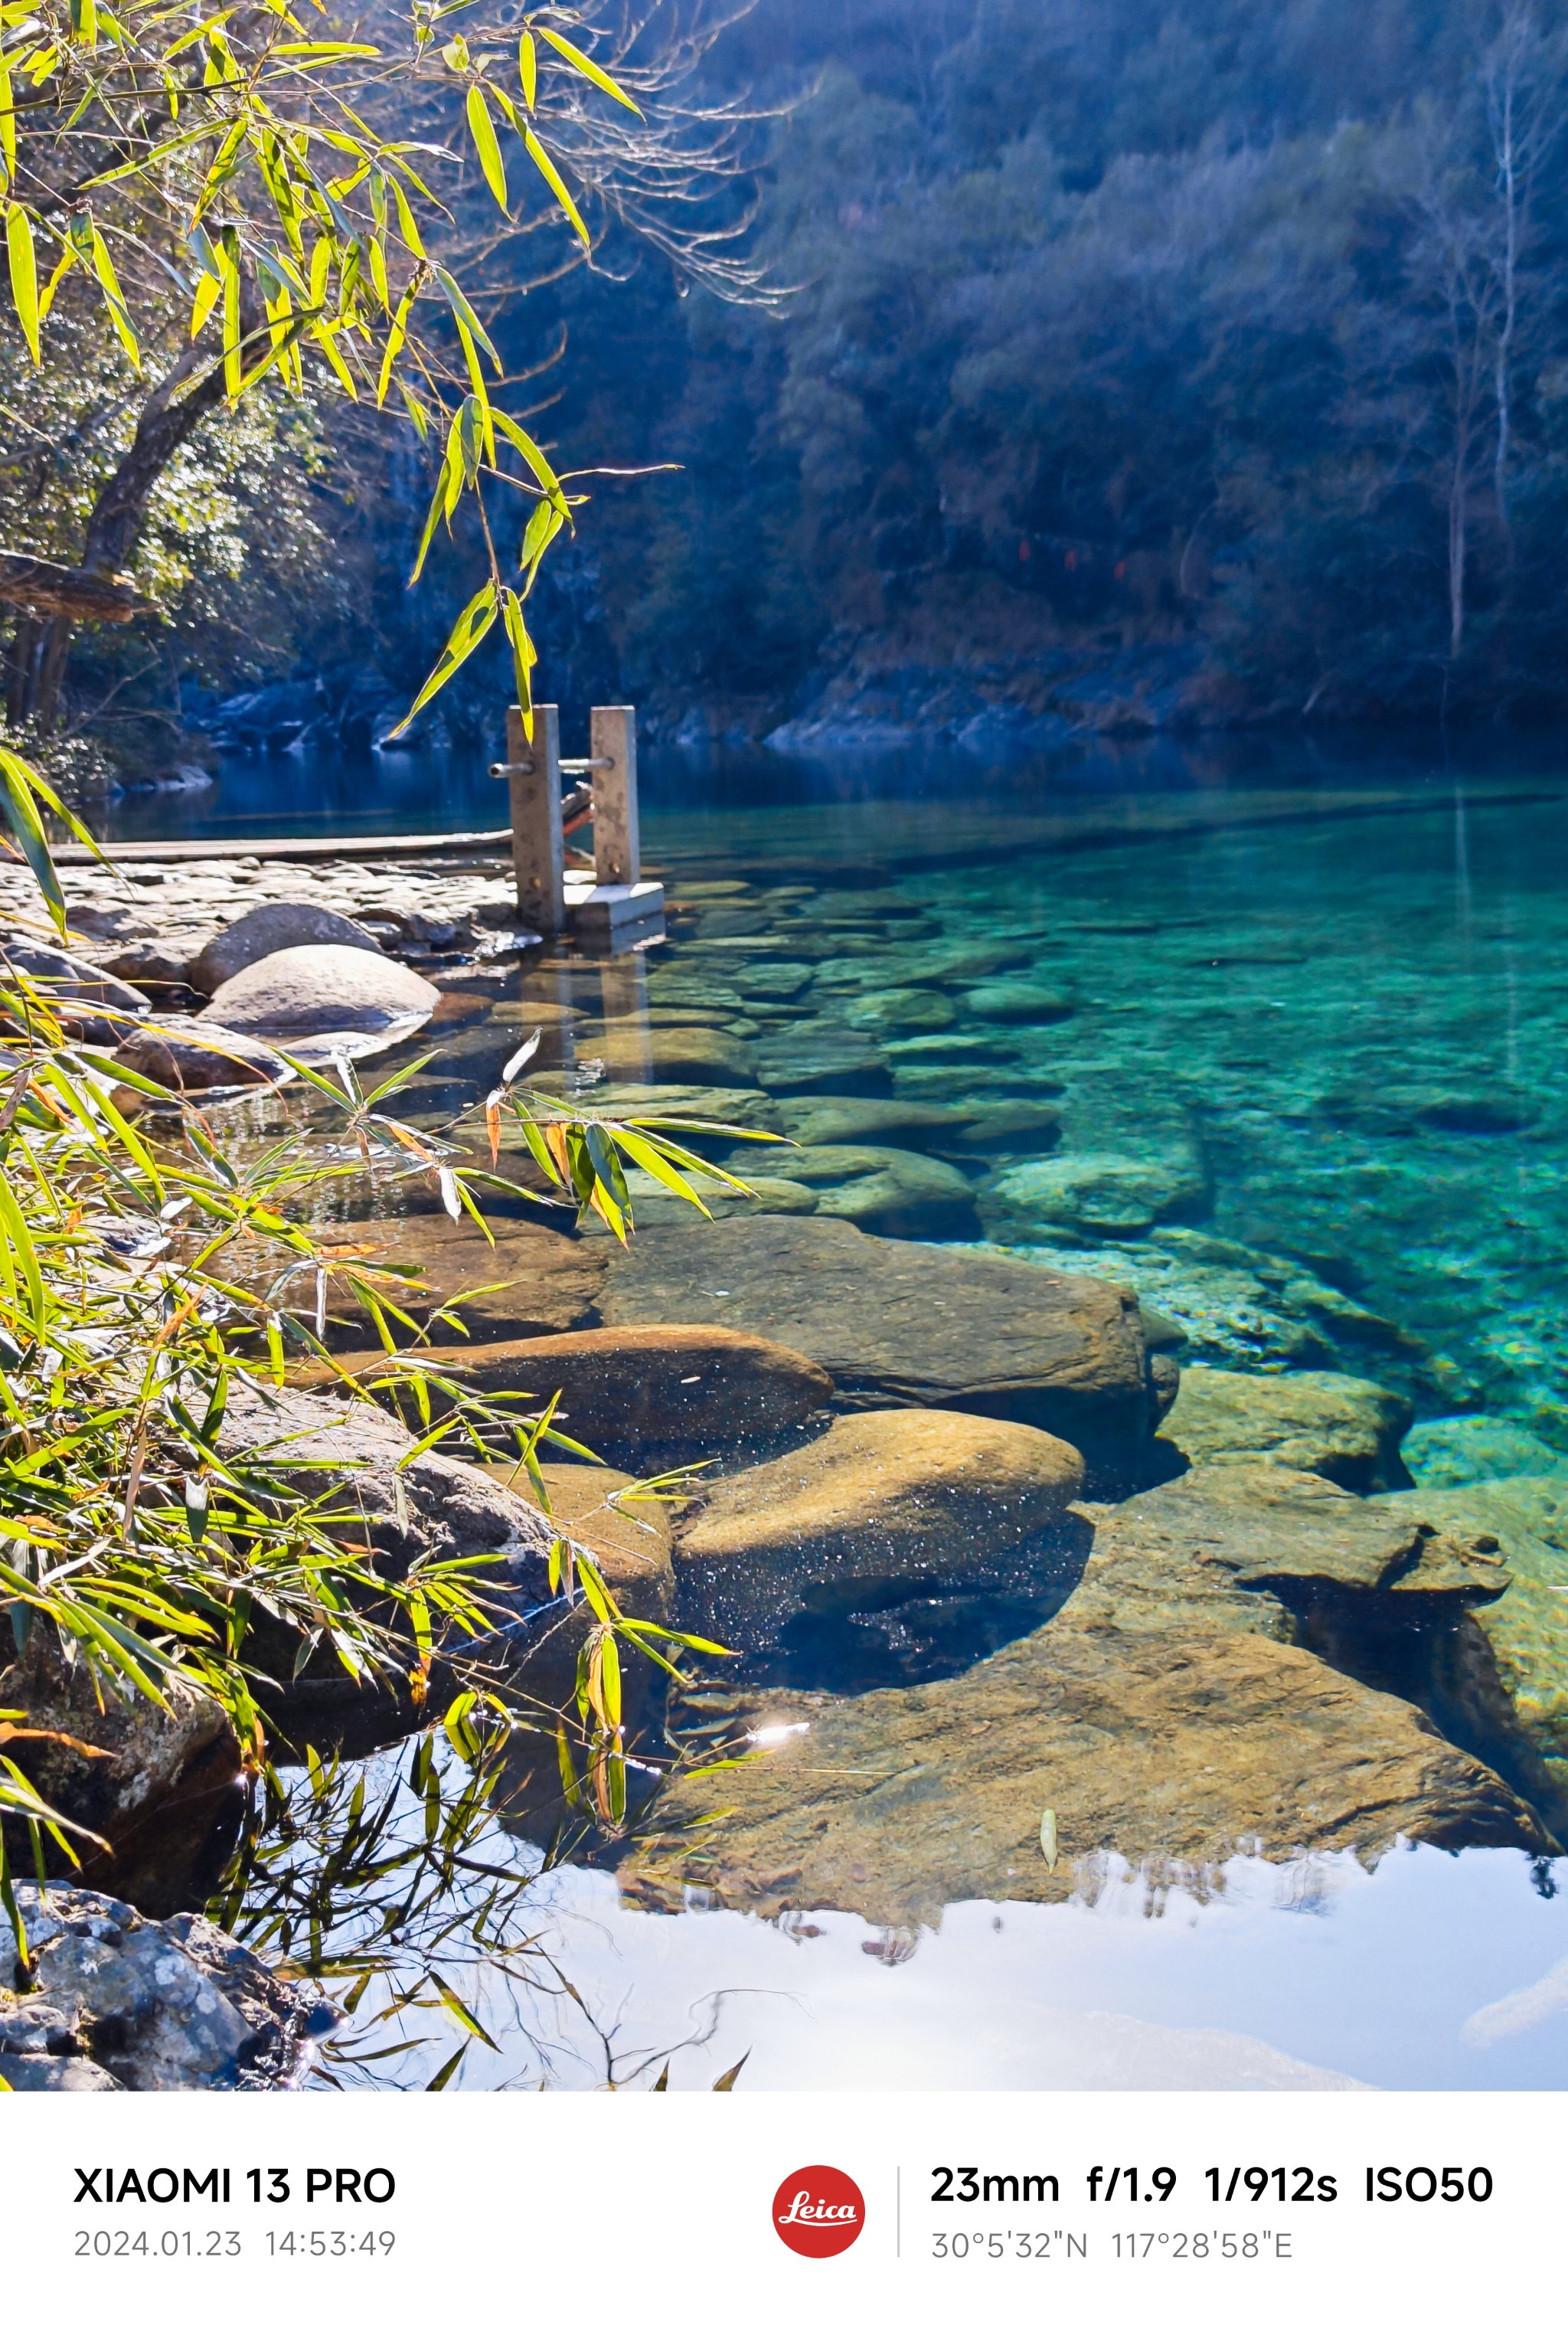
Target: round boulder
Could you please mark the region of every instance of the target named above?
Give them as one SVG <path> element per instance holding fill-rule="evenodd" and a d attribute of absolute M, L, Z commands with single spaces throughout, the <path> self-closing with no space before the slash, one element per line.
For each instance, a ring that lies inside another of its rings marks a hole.
<path fill-rule="evenodd" d="M 270 955 L 299 947 L 329 945 L 381 953 L 377 941 L 357 923 L 334 910 L 305 902 L 287 901 L 258 904 L 211 939 L 189 965 L 185 974 L 190 985 L 210 998 L 228 980 Z"/>
<path fill-rule="evenodd" d="M 340 1032 L 380 1035 L 421 1026 L 440 1002 L 440 991 L 413 971 L 367 946 L 332 943 L 291 946 L 265 956 L 224 982 L 197 1020 L 211 1019 L 224 1028 L 282 1041 Z"/>
<path fill-rule="evenodd" d="M 681 1534 L 676 1561 L 683 1609 L 737 1648 L 754 1649 L 774 1640 L 783 1623 L 798 1612 L 836 1613 L 886 1605 L 941 1582 L 997 1580 L 1029 1543 L 1062 1524 L 1083 1483 L 1083 1460 L 1069 1444 L 1029 1426 L 949 1410 L 869 1410 L 837 1418 L 823 1435 L 800 1449 L 711 1484 L 701 1512 Z"/>

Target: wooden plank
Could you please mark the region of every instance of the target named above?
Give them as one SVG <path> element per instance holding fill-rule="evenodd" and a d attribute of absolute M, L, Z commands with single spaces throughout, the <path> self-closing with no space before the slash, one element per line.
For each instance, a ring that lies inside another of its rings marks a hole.
<path fill-rule="evenodd" d="M 410 836 L 347 835 L 293 837 L 216 837 L 157 841 L 134 840 L 108 842 L 102 845 L 103 855 L 112 863 L 175 864 L 244 859 L 284 863 L 476 854 L 506 855 L 511 844 L 511 829 Z M 54 846 L 52 855 L 63 866 L 90 866 L 100 863 L 86 846 L 71 844 Z"/>

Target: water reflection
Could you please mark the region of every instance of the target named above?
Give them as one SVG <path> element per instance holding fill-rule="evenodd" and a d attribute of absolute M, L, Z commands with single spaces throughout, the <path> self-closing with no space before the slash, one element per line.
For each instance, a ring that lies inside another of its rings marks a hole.
<path fill-rule="evenodd" d="M 571 1993 L 529 1993 L 487 1975 L 480 2012 L 498 2049 L 469 2051 L 461 2086 L 647 2084 L 668 2060 L 671 2087 L 706 2088 L 743 2055 L 746 2088 L 1303 2089 L 1363 2085 L 1414 2088 L 1568 2088 L 1568 1911 L 1552 1876 L 1515 1854 L 1473 1850 L 1454 1857 L 1423 1847 L 1395 1849 L 1371 1873 L 1343 1855 L 1281 1866 L 1238 1859 L 1200 1898 L 1175 1889 L 1153 1904 L 1135 1873 L 1112 1871 L 1092 1905 L 952 1905 L 936 1930 L 891 1937 L 851 1916 L 820 1911 L 774 1926 L 721 1909 L 659 1918 L 623 1908 L 609 1874 L 560 1868 L 530 1890 L 531 1934 Z M 399 2084 L 420 2085 L 451 2049 L 451 2027 L 431 2015 L 426 2038 L 397 2072 Z"/>

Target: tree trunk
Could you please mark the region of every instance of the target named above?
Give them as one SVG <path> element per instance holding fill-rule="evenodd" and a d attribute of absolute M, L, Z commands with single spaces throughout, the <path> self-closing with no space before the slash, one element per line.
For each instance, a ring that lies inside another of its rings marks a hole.
<path fill-rule="evenodd" d="M 1449 497 L 1449 587 L 1450 629 L 1450 657 L 1457 660 L 1462 651 L 1466 615 L 1466 574 L 1468 550 L 1468 487 L 1467 466 L 1462 457 L 1456 459 Z"/>
<path fill-rule="evenodd" d="M 35 617 L 24 612 L 18 620 L 9 653 L 6 704 L 7 720 L 14 728 L 24 724 L 31 709 L 34 667 L 41 626 Z"/>
<path fill-rule="evenodd" d="M 1497 416 L 1497 430 L 1494 460 L 1494 483 L 1498 522 L 1510 552 L 1511 540 L 1507 498 L 1507 466 L 1510 450 L 1511 414 L 1511 361 L 1517 311 L 1518 208 L 1513 137 L 1513 93 L 1511 85 L 1506 93 L 1502 150 L 1499 158 L 1499 172 L 1505 211 L 1503 268 L 1503 312 L 1497 340 L 1494 389 Z"/>
<path fill-rule="evenodd" d="M 84 578 L 117 576 L 133 554 L 155 485 L 176 452 L 224 398 L 225 369 L 222 358 L 208 368 L 176 403 L 176 393 L 204 360 L 198 349 L 187 349 L 149 397 L 140 416 L 133 442 L 96 499 L 87 526 L 81 570 Z M 63 690 L 64 676 L 78 617 L 62 610 L 50 625 L 32 710 L 45 731 L 55 723 Z M 262 322 L 252 286 L 242 278 L 241 300 L 242 349 Z"/>

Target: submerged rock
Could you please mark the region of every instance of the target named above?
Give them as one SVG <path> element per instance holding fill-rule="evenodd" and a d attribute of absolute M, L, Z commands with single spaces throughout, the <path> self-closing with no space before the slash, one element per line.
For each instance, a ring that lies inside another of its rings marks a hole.
<path fill-rule="evenodd" d="M 329 908 L 304 901 L 267 903 L 252 908 L 214 936 L 187 966 L 188 984 L 208 997 L 242 971 L 274 953 L 300 947 L 326 945 L 366 951 L 378 956 L 381 951 L 376 939 L 354 920 Z"/>
<path fill-rule="evenodd" d="M 1364 1370 L 1373 1354 L 1413 1375 L 1428 1357 L 1420 1341 L 1334 1287 L 1297 1261 L 1184 1226 L 1169 1223 L 1136 1240 L 1076 1245 L 1069 1238 L 1037 1234 L 1028 1247 L 1055 1269 L 1104 1273 L 1137 1291 L 1182 1326 L 1191 1360 L 1241 1371 L 1284 1367 Z"/>
<path fill-rule="evenodd" d="M 819 1215 L 804 1219 L 776 1217 L 650 1229 L 612 1260 L 600 1311 L 613 1324 L 705 1317 L 774 1339 L 812 1357 L 833 1378 L 841 1407 L 936 1407 L 1012 1419 L 1058 1435 L 1083 1453 L 1092 1479 L 1126 1484 L 1142 1477 L 1157 1408 L 1136 1299 L 1118 1287 L 1085 1277 L 1069 1277 L 1008 1259 L 870 1238 L 850 1223 Z"/>
<path fill-rule="evenodd" d="M 891 1092 L 891 1078 L 882 1054 L 860 1035 L 807 1022 L 786 1037 L 771 1037 L 755 1047 L 757 1071 L 763 1085 L 777 1094 L 880 1094 Z"/>
<path fill-rule="evenodd" d="M 1124 1625 L 1168 1630 L 1190 1615 L 1293 1637 L 1302 1618 L 1328 1612 L 1346 1628 L 1442 1626 L 1506 1592 L 1510 1576 L 1487 1533 L 1447 1529 L 1423 1509 L 1359 1498 L 1311 1472 L 1292 1472 L 1282 1464 L 1234 1462 L 1203 1465 L 1108 1512 L 1097 1529 L 1095 1555 L 1075 1602 L 1081 1612 L 1098 1601 Z"/>
<path fill-rule="evenodd" d="M 978 1228 L 972 1187 L 955 1167 L 914 1151 L 869 1145 L 819 1145 L 802 1147 L 786 1153 L 792 1179 L 816 1191 L 818 1215 L 839 1217 L 881 1236 L 913 1239 L 965 1237 Z M 730 1161 L 744 1174 L 745 1158 Z"/>
<path fill-rule="evenodd" d="M 601 1060 L 610 1079 L 623 1083 L 658 1084 L 664 1081 L 731 1088 L 755 1085 L 758 1076 L 749 1047 L 736 1038 L 713 1028 L 661 1026 L 643 1027 L 628 1021 L 612 1022 L 604 1037 L 579 1042 L 580 1056 Z"/>
<path fill-rule="evenodd" d="M 1200 1212 L 1207 1202 L 1206 1180 L 1197 1153 L 1184 1149 L 1137 1156 L 1077 1151 L 1011 1167 L 996 1176 L 984 1196 L 988 1222 L 998 1234 L 1027 1237 L 1031 1228 L 1063 1227 L 1117 1238 L 1148 1231 L 1160 1219 Z"/>
<path fill-rule="evenodd" d="M 937 990 L 927 988 L 877 988 L 846 1007 L 844 1017 L 850 1027 L 877 1034 L 938 1031 L 952 1027 L 957 1016 L 953 1001 Z"/>
<path fill-rule="evenodd" d="M 1374 1383 L 1330 1372 L 1312 1371 L 1252 1375 L 1187 1364 L 1182 1374 L 1179 1396 L 1162 1426 L 1162 1439 L 1195 1465 L 1264 1459 L 1321 1476 L 1352 1491 L 1368 1492 L 1402 1486 L 1407 1477 L 1400 1459 L 1400 1440 L 1412 1416 L 1411 1402 Z"/>
<path fill-rule="evenodd" d="M 542 1334 L 590 1324 L 594 1318 L 606 1264 L 602 1247 L 514 1217 L 492 1224 L 493 1247 L 470 1219 L 432 1213 L 410 1220 L 358 1226 L 352 1239 L 322 1233 L 323 1250 L 341 1266 L 328 1274 L 325 1342 L 334 1348 L 352 1349 L 375 1333 L 368 1314 L 354 1296 L 345 1276 L 351 1270 L 365 1274 L 391 1301 L 422 1319 L 440 1308 L 456 1308 L 459 1321 L 433 1320 L 431 1339 L 439 1345 Z M 295 1273 L 287 1283 L 287 1302 L 294 1310 L 308 1310 L 314 1301 L 312 1276 Z M 277 1268 L 287 1275 L 292 1261 L 279 1249 Z M 248 1275 L 252 1285 L 261 1285 L 266 1275 L 259 1269 Z"/>
<path fill-rule="evenodd" d="M 961 1138 L 978 1113 L 968 1109 L 898 1098 L 889 1099 L 847 1096 L 829 1096 L 781 1103 L 778 1113 L 784 1131 L 797 1142 L 812 1146 L 895 1142 L 907 1150 L 942 1150 Z"/>
<path fill-rule="evenodd" d="M 751 1156 L 732 1157 L 728 1168 L 746 1183 L 744 1191 L 690 1177 L 709 1216 L 717 1219 L 763 1213 L 807 1215 L 818 1212 L 818 1193 L 804 1183 L 781 1175 L 755 1173 Z M 689 1200 L 671 1191 L 642 1170 L 630 1170 L 624 1175 L 635 1228 L 639 1233 L 655 1225 L 679 1225 L 691 1221 L 695 1210 Z M 582 1227 L 583 1237 L 608 1239 L 614 1235 L 600 1218 L 593 1215 Z"/>
<path fill-rule="evenodd" d="M 541 1406 L 555 1394 L 562 1396 L 558 1417 L 564 1429 L 595 1449 L 642 1443 L 702 1445 L 765 1438 L 788 1431 L 833 1399 L 833 1381 L 818 1364 L 773 1341 L 721 1326 L 662 1324 L 604 1328 L 467 1346 L 442 1356 L 442 1368 L 479 1391 L 529 1394 Z M 345 1354 L 341 1364 L 352 1374 L 374 1375 L 385 1365 L 382 1354 L 367 1352 Z M 325 1382 L 326 1371 L 318 1366 L 298 1373 L 299 1381 Z"/>
<path fill-rule="evenodd" d="M 606 1467 L 548 1463 L 539 1467 L 549 1505 L 546 1529 L 588 1554 L 624 1617 L 664 1626 L 671 1620 L 674 1600 L 669 1505 L 654 1498 L 621 1497 L 636 1486 L 632 1477 Z M 590 1602 L 580 1595 L 548 1606 L 515 1639 L 527 1650 L 517 1676 L 528 1697 L 550 1712 L 568 1706 L 575 1694 L 580 1651 L 598 1621 Z M 654 1715 L 662 1696 L 663 1672 L 623 1643 L 621 1668 L 623 1720 L 633 1734 Z M 539 1502 L 522 1467 L 499 1462 L 480 1469 L 534 1506 Z M 556 1769 L 554 1827 L 565 1809 L 560 1802 L 556 1746 L 550 1740 L 546 1762 Z"/>
<path fill-rule="evenodd" d="M 1429 1419 L 1407 1432 L 1400 1455 L 1418 1486 L 1438 1489 L 1505 1481 L 1510 1477 L 1568 1474 L 1568 1457 L 1511 1419 L 1470 1415 Z"/>
<path fill-rule="evenodd" d="M 970 1014 L 980 1019 L 1003 1025 L 1038 1026 L 1052 1025 L 1072 1018 L 1077 1008 L 1070 997 L 1027 980 L 996 980 L 975 986 L 968 990 L 965 1001 Z"/>
<path fill-rule="evenodd" d="M 1013 1099 L 976 1104 L 961 1131 L 941 1145 L 944 1153 L 981 1156 L 1026 1152 L 1034 1154 L 1052 1147 L 1061 1137 L 1061 1112 L 1050 1101 Z"/>
<path fill-rule="evenodd" d="M 540 1467 L 551 1524 L 591 1553 L 607 1586 L 626 1616 L 663 1624 L 670 1619 L 675 1592 L 669 1503 L 656 1496 L 636 1497 L 636 1477 L 606 1467 L 544 1462 Z M 535 1506 L 540 1503 L 523 1467 L 499 1461 L 481 1469 Z"/>
<path fill-rule="evenodd" d="M 1568 1476 L 1552 1475 L 1435 1490 L 1428 1485 L 1375 1502 L 1382 1511 L 1493 1546 L 1506 1569 L 1507 1591 L 1474 1610 L 1469 1623 L 1439 1646 L 1432 1702 L 1449 1730 L 1471 1742 L 1483 1740 L 1511 1779 L 1541 1804 L 1556 1828 L 1568 1832 Z"/>
<path fill-rule="evenodd" d="M 1041 1534 L 1061 1524 L 1082 1486 L 1082 1460 L 1066 1443 L 1025 1425 L 931 1410 L 867 1410 L 837 1419 L 819 1438 L 763 1465 L 714 1481 L 703 1490 L 701 1510 L 679 1530 L 678 1567 L 682 1609 L 690 1624 L 749 1651 L 772 1644 L 789 1618 L 802 1611 L 826 1614 L 879 1608 L 941 1582 L 1012 1577 L 1007 1560 Z"/>
<path fill-rule="evenodd" d="M 678 1132 L 679 1141 L 705 1153 L 728 1145 L 726 1126 L 777 1135 L 781 1130 L 776 1111 L 768 1094 L 749 1087 L 727 1088 L 692 1084 L 661 1084 L 613 1080 L 584 1086 L 580 1078 L 571 1080 L 557 1075 L 547 1075 L 532 1081 L 542 1092 L 572 1095 L 601 1118 L 628 1119 L 640 1123 L 648 1119 L 703 1120 L 717 1130 L 710 1133 L 696 1127 Z M 746 1152 L 747 1163 L 783 1171 L 789 1153 L 760 1145 Z"/>

